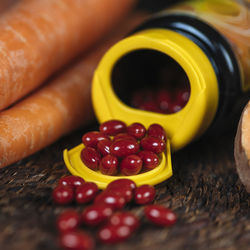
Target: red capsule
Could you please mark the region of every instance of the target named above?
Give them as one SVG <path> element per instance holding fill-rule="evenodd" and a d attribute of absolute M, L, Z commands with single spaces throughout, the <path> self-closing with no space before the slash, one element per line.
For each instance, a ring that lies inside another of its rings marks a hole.
<path fill-rule="evenodd" d="M 176 94 L 175 97 L 176 103 L 183 107 L 184 106 L 185 106 L 189 99 L 190 95 L 190 91 L 188 89 L 182 88 L 184 89 L 178 89 Z"/>
<path fill-rule="evenodd" d="M 139 108 L 139 109 L 153 112 L 161 112 L 160 108 L 158 107 L 155 101 L 146 101 L 140 105 Z"/>
<path fill-rule="evenodd" d="M 133 232 L 135 230 L 139 227 L 139 220 L 137 216 L 130 212 L 118 212 L 114 214 L 108 219 L 108 224 L 110 224 L 116 226 L 120 226 L 125 225 L 131 228 Z"/>
<path fill-rule="evenodd" d="M 135 203 L 138 204 L 143 205 L 149 203 L 150 203 L 154 200 L 156 192 L 153 186 L 147 185 L 143 185 L 137 188 L 136 187 L 135 194 Z"/>
<path fill-rule="evenodd" d="M 127 176 L 135 175 L 139 173 L 140 173 L 142 166 L 142 159 L 137 155 L 128 155 L 121 161 L 120 166 L 121 173 Z"/>
<path fill-rule="evenodd" d="M 117 134 L 126 132 L 126 124 L 123 122 L 119 120 L 110 120 L 101 124 L 99 130 L 106 135 L 112 136 L 117 135 Z"/>
<path fill-rule="evenodd" d="M 157 124 L 151 124 L 148 129 L 148 136 L 159 138 L 162 140 L 164 140 L 166 143 L 167 138 L 166 133 L 164 129 L 161 125 Z"/>
<path fill-rule="evenodd" d="M 133 198 L 133 191 L 130 187 L 125 185 L 126 186 L 119 186 L 118 188 L 118 186 L 111 188 L 113 187 L 107 187 L 106 191 L 110 191 L 114 193 L 124 197 L 127 203 L 131 201 Z"/>
<path fill-rule="evenodd" d="M 92 132 L 88 132 L 84 135 L 83 135 L 82 139 L 82 143 L 87 147 L 91 147 L 95 148 L 97 147 L 97 143 L 100 141 L 105 140 L 109 140 L 109 138 L 104 134 L 98 131 L 90 131 Z"/>
<path fill-rule="evenodd" d="M 76 187 L 80 186 L 86 182 L 81 178 L 82 177 L 70 175 L 68 176 L 67 176 L 60 178 L 59 183 L 59 185 L 68 186 L 72 187 L 73 188 L 78 188 Z"/>
<path fill-rule="evenodd" d="M 93 200 L 96 196 L 99 190 L 98 191 L 98 187 L 95 183 L 91 182 L 86 182 L 81 186 L 76 189 L 75 196 L 76 201 L 78 204 L 82 204 L 87 203 Z"/>
<path fill-rule="evenodd" d="M 103 204 L 93 204 L 95 205 L 88 206 L 82 213 L 82 220 L 84 224 L 91 226 L 95 226 L 100 224 L 107 220 L 112 214 L 113 212 L 112 208 L 110 206 Z"/>
<path fill-rule="evenodd" d="M 148 220 L 160 226 L 171 226 L 175 224 L 177 219 L 175 213 L 171 211 L 171 210 L 160 205 L 149 205 L 144 208 L 144 213 Z"/>
<path fill-rule="evenodd" d="M 144 150 L 151 151 L 157 154 L 161 153 L 165 151 L 166 145 L 164 141 L 159 138 L 148 136 L 149 137 L 144 137 L 141 141 L 141 146 Z"/>
<path fill-rule="evenodd" d="M 80 216 L 76 211 L 72 210 L 67 210 L 60 214 L 58 218 L 57 219 L 57 223 L 56 221 L 57 228 L 60 233 L 71 232 L 69 231 L 74 231 L 79 227 L 80 223 Z"/>
<path fill-rule="evenodd" d="M 130 237 L 132 233 L 132 229 L 129 227 L 125 225 L 121 225 L 116 226 L 108 224 L 109 225 L 106 225 L 102 228 L 99 230 L 98 235 L 99 240 L 103 243 L 108 244 L 113 244 L 124 241 Z"/>
<path fill-rule="evenodd" d="M 156 98 L 158 106 L 159 106 L 162 111 L 167 112 L 171 103 L 172 103 L 172 97 L 169 91 L 165 90 L 162 90 L 158 91 Z"/>
<path fill-rule="evenodd" d="M 57 204 L 63 205 L 71 203 L 73 201 L 74 193 L 73 189 L 69 186 L 58 186 L 53 190 L 53 194 L 52 194 L 54 202 Z"/>
<path fill-rule="evenodd" d="M 142 91 L 136 91 L 138 92 L 134 92 L 132 97 L 131 100 L 131 105 L 134 107 L 138 108 L 144 101 L 144 95 Z"/>
<path fill-rule="evenodd" d="M 183 106 L 178 103 L 172 103 L 169 108 L 169 113 L 176 113 L 180 111 L 183 107 Z"/>
<path fill-rule="evenodd" d="M 126 201 L 124 197 L 114 193 L 112 193 L 112 191 L 105 190 L 107 191 L 104 191 L 95 198 L 95 204 L 105 204 L 110 206 L 114 209 L 122 209 L 125 205 Z"/>
<path fill-rule="evenodd" d="M 116 157 L 112 155 L 107 155 L 102 158 L 99 168 L 102 174 L 109 175 L 116 175 L 118 171 L 118 165 L 119 161 L 118 161 L 117 157 Z"/>
<path fill-rule="evenodd" d="M 121 134 L 117 134 L 115 137 L 114 135 L 113 142 L 119 140 L 124 139 L 129 140 L 133 140 L 131 141 L 137 142 L 137 140 L 135 139 L 136 138 L 126 133 L 119 133 Z"/>
<path fill-rule="evenodd" d="M 131 140 L 123 139 L 119 140 L 118 140 L 113 143 L 110 148 L 112 156 L 113 155 L 119 157 L 124 157 L 133 154 L 137 153 L 139 149 L 139 145 L 138 143 Z"/>
<path fill-rule="evenodd" d="M 106 156 L 106 155 L 110 154 L 110 146 L 112 145 L 112 141 L 110 140 L 101 140 L 103 141 L 99 141 L 97 145 L 97 148 L 99 152 L 100 152 L 102 156 Z"/>
<path fill-rule="evenodd" d="M 60 238 L 60 244 L 63 249 L 68 250 L 93 250 L 94 248 L 94 241 L 90 235 L 82 231 L 79 231 L 75 232 L 69 232 L 61 235 Z"/>
<path fill-rule="evenodd" d="M 143 169 L 147 171 L 151 170 L 158 166 L 160 161 L 159 160 L 158 156 L 154 153 L 150 151 L 147 151 L 143 150 L 138 153 L 138 156 L 142 159 L 143 163 Z"/>
<path fill-rule="evenodd" d="M 84 164 L 89 168 L 93 170 L 98 170 L 99 165 L 101 158 L 100 154 L 95 149 L 90 147 L 85 147 L 87 148 L 83 148 L 83 150 L 81 152 L 81 159 Z"/>
<path fill-rule="evenodd" d="M 125 179 L 120 179 L 113 181 L 108 184 L 107 189 L 113 189 L 121 187 L 128 187 L 132 190 L 135 190 L 136 186 L 135 182 L 129 179 L 127 179 L 123 178 Z"/>
<path fill-rule="evenodd" d="M 146 128 L 140 123 L 135 123 L 131 124 L 131 125 L 127 127 L 127 133 L 135 138 L 139 140 L 140 139 L 141 139 L 145 136 L 146 130 Z"/>

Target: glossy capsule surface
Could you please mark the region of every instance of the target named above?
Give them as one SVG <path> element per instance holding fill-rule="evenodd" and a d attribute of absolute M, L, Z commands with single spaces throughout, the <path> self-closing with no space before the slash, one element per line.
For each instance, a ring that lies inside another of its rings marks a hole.
<path fill-rule="evenodd" d="M 74 210 L 67 210 L 63 212 L 58 216 L 56 224 L 57 226 L 58 231 L 61 233 L 69 232 L 71 231 L 75 231 L 78 227 L 80 224 L 81 219 L 79 213 Z"/>
<path fill-rule="evenodd" d="M 124 179 L 121 179 L 115 180 L 111 182 L 108 184 L 107 189 L 117 188 L 124 187 L 128 187 L 132 190 L 135 190 L 136 186 L 135 182 L 133 180 L 122 178 Z"/>
<path fill-rule="evenodd" d="M 63 186 L 61 185 L 57 187 L 53 190 L 52 196 L 55 203 L 58 204 L 63 205 L 68 204 L 72 202 L 74 197 L 74 192 L 73 188 L 68 186 Z"/>
<path fill-rule="evenodd" d="M 110 191 L 114 193 L 124 197 L 127 203 L 131 201 L 133 198 L 133 191 L 130 187 L 125 185 L 124 186 L 120 185 L 122 186 L 118 186 L 111 188 L 113 187 L 107 187 L 106 191 Z"/>
<path fill-rule="evenodd" d="M 90 131 L 92 132 L 87 132 L 87 133 L 83 135 L 82 139 L 82 143 L 87 147 L 91 147 L 96 148 L 99 141 L 105 140 L 109 140 L 109 139 L 104 133 L 97 131 Z"/>
<path fill-rule="evenodd" d="M 68 186 L 72 187 L 73 188 L 78 188 L 76 187 L 80 186 L 86 182 L 81 178 L 82 177 L 70 175 L 68 176 L 67 176 L 60 178 L 59 183 L 59 185 Z"/>
<path fill-rule="evenodd" d="M 117 134 L 115 137 L 114 135 L 113 142 L 119 140 L 124 139 L 131 140 L 135 142 L 136 142 L 136 138 L 131 135 L 130 135 L 126 133 L 119 133 L 121 134 Z"/>
<path fill-rule="evenodd" d="M 159 160 L 158 156 L 156 155 L 158 154 L 156 154 L 151 151 L 149 151 L 143 150 L 138 153 L 138 156 L 142 159 L 143 165 L 143 169 L 147 171 L 151 170 L 158 166 L 160 161 Z"/>
<path fill-rule="evenodd" d="M 127 133 L 137 139 L 141 139 L 145 136 L 146 132 L 146 128 L 140 123 L 135 123 L 131 124 L 131 125 L 127 127 Z"/>
<path fill-rule="evenodd" d="M 164 129 L 161 125 L 157 124 L 151 124 L 148 129 L 148 136 L 159 138 L 164 141 L 165 141 L 165 143 L 167 138 L 166 133 Z"/>
<path fill-rule="evenodd" d="M 111 153 L 110 150 L 110 146 L 112 145 L 112 141 L 110 140 L 102 140 L 98 142 L 97 147 L 98 150 L 102 156 L 105 156 Z"/>
<path fill-rule="evenodd" d="M 135 175 L 139 173 L 141 173 L 140 172 L 142 168 L 142 160 L 138 155 L 132 154 L 127 156 L 121 161 L 120 166 L 121 173 L 127 176 Z"/>
<path fill-rule="evenodd" d="M 159 225 L 160 226 L 171 226 L 175 224 L 177 219 L 177 218 L 174 212 L 167 208 L 163 206 L 159 205 L 149 205 L 144 208 L 144 213 L 148 220 L 155 224 Z"/>
<path fill-rule="evenodd" d="M 139 149 L 139 144 L 136 142 L 131 140 L 125 139 L 120 139 L 122 140 L 118 140 L 113 143 L 110 148 L 111 152 L 111 154 L 117 157 L 124 157 L 133 154 L 137 153 Z"/>
<path fill-rule="evenodd" d="M 156 192 L 154 187 L 150 185 L 144 184 L 146 185 L 139 186 L 141 187 L 136 188 L 135 193 L 135 203 L 138 204 L 142 205 L 150 203 L 154 200 Z"/>
<path fill-rule="evenodd" d="M 101 159 L 101 155 L 95 149 L 90 147 L 85 147 L 87 148 L 83 148 L 81 152 L 81 159 L 84 164 L 89 168 L 93 170 L 98 170 L 99 164 Z"/>
<path fill-rule="evenodd" d="M 95 183 L 91 182 L 87 182 L 80 186 L 76 189 L 75 195 L 75 199 L 78 204 L 82 204 L 90 202 L 95 198 L 99 190 L 97 185 Z"/>
<path fill-rule="evenodd" d="M 112 136 L 117 135 L 117 134 L 126 132 L 126 124 L 123 122 L 119 120 L 110 120 L 106 122 L 105 122 L 100 125 L 99 130 L 106 135 Z"/>
<path fill-rule="evenodd" d="M 146 137 L 145 137 L 142 139 L 140 144 L 143 149 L 144 150 L 151 151 L 157 154 L 164 152 L 166 147 L 166 144 L 162 139 L 150 136 Z"/>
<path fill-rule="evenodd" d="M 102 174 L 109 175 L 116 175 L 118 171 L 118 166 L 119 162 L 117 158 L 118 157 L 116 157 L 112 155 L 107 155 L 102 158 L 100 163 L 99 170 L 100 170 Z"/>

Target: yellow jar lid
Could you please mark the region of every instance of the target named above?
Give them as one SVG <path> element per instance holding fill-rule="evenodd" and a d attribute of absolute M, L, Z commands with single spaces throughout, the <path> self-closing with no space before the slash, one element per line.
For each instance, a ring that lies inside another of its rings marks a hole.
<path fill-rule="evenodd" d="M 139 122 L 143 123 L 145 127 L 149 127 L 153 123 L 157 123 L 162 125 L 170 139 L 171 145 L 171 149 L 175 151 L 183 147 L 199 136 L 209 127 L 215 116 L 217 109 L 219 96 L 217 79 L 212 64 L 200 47 L 186 37 L 176 32 L 165 29 L 147 29 L 134 34 L 122 40 L 113 46 L 105 55 L 102 59 L 95 73 L 92 86 L 92 99 L 95 113 L 100 123 L 104 122 L 111 119 L 117 119 L 125 121 L 128 123 Z M 185 107 L 176 113 L 170 114 L 163 114 L 140 110 L 127 105 L 118 98 L 112 86 L 111 79 L 113 69 L 118 60 L 132 51 L 147 49 L 159 51 L 169 56 L 177 62 L 184 70 L 189 80 L 191 92 L 189 100 Z"/>
<path fill-rule="evenodd" d="M 135 182 L 138 187 L 144 184 L 155 185 L 164 181 L 172 176 L 172 166 L 171 159 L 170 144 L 167 140 L 166 147 L 166 152 L 161 154 L 161 161 L 159 165 L 154 169 L 150 171 L 136 175 L 130 176 L 125 176 L 121 175 L 117 176 L 110 176 L 102 174 L 100 171 L 94 171 L 85 166 L 81 159 L 80 154 L 84 147 L 83 143 L 69 150 L 65 149 L 63 155 L 64 161 L 68 169 L 73 175 L 82 177 L 85 181 L 92 182 L 96 183 L 100 189 L 105 189 L 108 184 L 113 181 L 118 179 L 125 178 L 131 179 Z"/>

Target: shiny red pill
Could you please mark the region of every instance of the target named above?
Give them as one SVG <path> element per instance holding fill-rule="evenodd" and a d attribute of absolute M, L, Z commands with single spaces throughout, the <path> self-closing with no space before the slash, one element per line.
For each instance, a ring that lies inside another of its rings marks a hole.
<path fill-rule="evenodd" d="M 127 127 L 127 133 L 131 136 L 132 136 L 137 139 L 141 139 L 145 136 L 146 132 L 146 128 L 140 123 L 135 123 L 131 124 L 131 125 Z"/>
<path fill-rule="evenodd" d="M 119 157 L 124 157 L 132 154 L 136 154 L 138 152 L 139 148 L 139 144 L 136 142 L 131 140 L 125 139 L 121 139 L 121 140 L 114 141 L 110 148 L 112 156 L 113 155 Z"/>
<path fill-rule="evenodd" d="M 135 193 L 134 200 L 135 198 L 135 203 L 138 204 L 142 205 L 150 203 L 154 200 L 156 192 L 154 187 L 146 184 L 141 186 L 137 188 L 136 187 Z"/>
<path fill-rule="evenodd" d="M 180 111 L 185 105 L 181 105 L 178 103 L 172 103 L 169 108 L 169 113 L 176 113 Z"/>
<path fill-rule="evenodd" d="M 72 202 L 74 197 L 74 191 L 72 187 L 68 186 L 64 186 L 60 185 L 61 186 L 57 186 L 53 191 L 52 196 L 55 203 L 58 204 L 63 205 L 68 204 Z"/>
<path fill-rule="evenodd" d="M 136 138 L 126 133 L 119 133 L 121 134 L 117 134 L 115 137 L 114 135 L 113 142 L 119 140 L 124 139 L 131 140 L 135 142 L 137 141 Z"/>
<path fill-rule="evenodd" d="M 99 141 L 97 145 L 97 148 L 100 153 L 102 156 L 106 156 L 106 155 L 110 154 L 110 146 L 112 145 L 112 141 L 110 140 L 101 140 L 103 141 Z"/>
<path fill-rule="evenodd" d="M 132 190 L 135 190 L 136 186 L 135 182 L 132 180 L 123 178 L 121 179 L 115 180 L 109 183 L 107 187 L 107 189 L 113 189 L 122 187 L 126 188 L 124 187 L 128 187 Z"/>
<path fill-rule="evenodd" d="M 94 241 L 90 235 L 82 231 L 77 231 L 75 232 L 69 232 L 61 235 L 59 241 L 60 239 L 60 244 L 63 249 L 66 250 L 93 250 L 95 246 Z"/>
<path fill-rule="evenodd" d="M 123 212 L 118 212 L 114 214 L 109 218 L 107 223 L 116 226 L 120 226 L 125 225 L 129 227 L 134 231 L 135 230 L 139 227 L 139 221 L 138 217 L 134 214 L 130 212 L 125 211 Z"/>
<path fill-rule="evenodd" d="M 87 207 L 82 213 L 82 222 L 87 225 L 92 226 L 96 226 L 102 223 L 108 219 L 112 214 L 113 213 L 113 209 L 109 206 L 104 204 L 94 204 L 92 205 Z"/>
<path fill-rule="evenodd" d="M 60 233 L 63 233 L 73 231 L 77 231 L 75 230 L 79 227 L 81 219 L 79 213 L 73 210 L 68 210 L 63 212 L 58 216 L 56 224 L 57 226 L 57 228 Z"/>
<path fill-rule="evenodd" d="M 109 244 L 113 244 L 118 243 L 124 241 L 130 237 L 132 233 L 132 229 L 129 227 L 125 225 L 118 225 L 116 226 L 109 224 L 101 228 L 98 233 L 98 238 L 102 243 Z"/>
<path fill-rule="evenodd" d="M 99 164 L 101 159 L 101 155 L 95 149 L 90 147 L 85 147 L 87 148 L 83 148 L 81 152 L 81 159 L 84 164 L 89 168 L 93 170 L 98 170 Z"/>
<path fill-rule="evenodd" d="M 139 174 L 142 168 L 142 163 L 143 163 L 141 158 L 137 155 L 132 154 L 127 156 L 121 161 L 120 166 L 120 170 L 123 175 L 129 176 Z"/>
<path fill-rule="evenodd" d="M 125 206 L 126 202 L 125 198 L 124 197 L 119 195 L 119 194 L 114 193 L 111 191 L 106 190 L 104 191 L 96 197 L 94 203 L 99 205 L 103 204 L 111 206 L 111 208 L 116 209 L 121 209 Z"/>
<path fill-rule="evenodd" d="M 185 106 L 188 101 L 190 96 L 190 92 L 189 90 L 184 88 L 185 89 L 178 89 L 175 96 L 176 103 L 177 103 L 181 106 Z"/>
<path fill-rule="evenodd" d="M 119 162 L 117 158 L 118 157 L 116 157 L 112 155 L 107 155 L 102 158 L 99 166 L 99 170 L 100 170 L 102 174 L 109 175 L 116 175 L 118 171 L 118 166 Z"/>
<path fill-rule="evenodd" d="M 148 136 L 159 138 L 162 140 L 164 140 L 166 143 L 167 138 L 166 133 L 164 129 L 161 125 L 157 124 L 151 124 L 148 129 Z"/>
<path fill-rule="evenodd" d="M 143 165 L 143 170 L 149 171 L 150 170 L 151 170 L 155 168 L 159 165 L 160 161 L 157 155 L 158 154 L 156 154 L 151 151 L 147 151 L 143 150 L 138 153 L 138 156 L 142 159 Z"/>
<path fill-rule="evenodd" d="M 100 125 L 99 130 L 106 135 L 112 136 L 117 135 L 117 134 L 126 132 L 126 127 L 127 127 L 125 123 L 119 120 L 110 120 L 105 122 Z"/>
<path fill-rule="evenodd" d="M 71 186 L 73 188 L 78 188 L 76 187 L 80 186 L 86 182 L 81 178 L 82 177 L 70 175 L 68 176 L 67 176 L 60 178 L 59 183 L 59 185 L 67 186 Z"/>
<path fill-rule="evenodd" d="M 162 226 L 171 226 L 175 224 L 177 219 L 177 218 L 174 212 L 167 208 L 163 206 L 159 205 L 149 205 L 144 208 L 144 213 L 148 220 L 157 225 Z"/>
<path fill-rule="evenodd" d="M 172 101 L 172 97 L 170 91 L 164 90 L 159 90 L 156 96 L 157 103 L 160 108 L 162 111 L 167 112 Z"/>
<path fill-rule="evenodd" d="M 87 182 L 80 186 L 76 189 L 75 195 L 75 199 L 78 204 L 83 204 L 93 201 L 96 196 L 99 190 L 97 185 L 95 183 L 91 182 Z"/>
<path fill-rule="evenodd" d="M 111 188 L 113 187 L 107 187 L 106 191 L 110 191 L 114 193 L 124 197 L 127 203 L 131 201 L 133 198 L 133 191 L 130 187 L 125 185 L 126 186 L 119 186 L 118 188 L 118 186 Z"/>
<path fill-rule="evenodd" d="M 142 103 L 139 107 L 139 109 L 147 111 L 155 112 L 159 112 L 161 111 L 156 102 L 154 101 L 146 101 Z"/>
<path fill-rule="evenodd" d="M 87 133 L 83 135 L 82 139 L 82 143 L 87 147 L 91 147 L 96 148 L 99 141 L 105 140 L 109 140 L 108 136 L 107 136 L 104 134 L 98 131 L 90 131 L 92 132 L 87 132 Z"/>
<path fill-rule="evenodd" d="M 166 148 L 166 143 L 162 140 L 159 138 L 154 137 L 150 136 L 146 137 L 145 137 L 141 140 L 140 144 L 143 149 L 144 150 L 151 151 L 157 154 L 164 152 Z"/>

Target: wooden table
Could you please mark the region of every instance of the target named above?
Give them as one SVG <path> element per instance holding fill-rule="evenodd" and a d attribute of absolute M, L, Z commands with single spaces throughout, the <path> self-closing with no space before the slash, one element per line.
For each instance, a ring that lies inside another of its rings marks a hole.
<path fill-rule="evenodd" d="M 157 195 L 155 203 L 162 204 L 173 209 L 178 216 L 178 223 L 171 228 L 160 228 L 150 225 L 144 218 L 138 232 L 129 240 L 124 243 L 110 247 L 97 244 L 97 249 L 117 249 L 121 250 L 134 249 L 160 249 L 250 249 L 250 196 L 245 191 L 238 178 L 233 157 L 233 146 L 234 132 L 223 136 L 214 138 L 205 138 L 187 147 L 183 150 L 173 155 L 174 177 L 157 186 Z M 54 250 L 59 249 L 57 242 L 58 235 L 55 226 L 55 221 L 58 214 L 67 208 L 74 208 L 81 212 L 85 206 L 74 205 L 68 206 L 57 206 L 52 202 L 51 192 L 60 177 L 68 173 L 62 158 L 62 152 L 64 148 L 70 149 L 80 143 L 82 134 L 90 128 L 86 128 L 62 139 L 53 145 L 34 155 L 9 167 L 0 170 L 0 250 L 29 250 L 33 249 L 42 250 Z M 127 209 L 135 212 L 138 216 L 142 216 L 144 208 L 131 204 Z M 85 228 L 95 236 L 96 231 Z"/>

